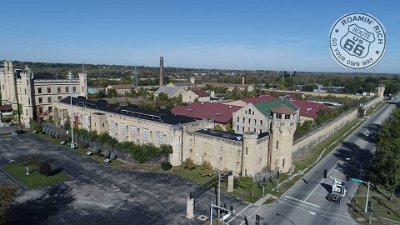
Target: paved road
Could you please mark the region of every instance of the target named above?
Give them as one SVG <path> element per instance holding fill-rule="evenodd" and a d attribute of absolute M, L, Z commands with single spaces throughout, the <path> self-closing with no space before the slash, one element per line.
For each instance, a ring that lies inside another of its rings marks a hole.
<path fill-rule="evenodd" d="M 198 219 L 190 220 L 186 219 L 186 199 L 191 191 L 199 186 L 194 183 L 172 175 L 111 169 L 92 160 L 85 156 L 80 156 L 61 146 L 44 141 L 32 134 L 25 134 L 14 137 L 0 136 L 0 167 L 8 163 L 8 159 L 15 159 L 20 162 L 29 155 L 36 154 L 50 162 L 55 167 L 59 167 L 72 176 L 72 180 L 36 190 L 26 191 L 17 199 L 17 203 L 13 209 L 14 215 L 12 224 L 39 224 L 43 225 L 58 224 L 79 225 L 83 224 L 88 225 L 94 224 L 99 225 L 119 224 L 128 225 L 179 224 L 205 224 Z M 209 204 L 215 199 L 213 191 L 209 191 L 197 200 L 195 214 L 209 216 Z M 222 201 L 235 206 L 238 211 L 246 206 L 234 197 L 222 193 Z M 7 181 L 7 177 L 0 174 L 0 182 Z"/>
<path fill-rule="evenodd" d="M 281 197 L 277 203 L 271 206 L 254 207 L 250 207 L 245 213 L 249 218 L 250 224 L 254 224 L 256 214 L 264 217 L 260 224 L 277 225 L 323 225 L 328 224 L 345 225 L 358 224 L 351 217 L 348 212 L 348 204 L 358 188 L 358 184 L 353 182 L 347 182 L 348 191 L 347 196 L 341 204 L 326 200 L 326 197 L 331 190 L 332 179 L 323 179 L 323 170 L 326 169 L 329 171 L 328 175 L 335 178 L 345 180 L 347 175 L 351 177 L 359 178 L 363 174 L 359 172 L 362 166 L 363 170 L 370 165 L 375 150 L 374 139 L 374 135 L 379 129 L 381 123 L 388 117 L 390 113 L 396 106 L 391 104 L 387 104 L 369 118 L 337 147 L 304 176 L 304 180 L 300 180 Z M 346 159 L 350 157 L 350 161 Z"/>

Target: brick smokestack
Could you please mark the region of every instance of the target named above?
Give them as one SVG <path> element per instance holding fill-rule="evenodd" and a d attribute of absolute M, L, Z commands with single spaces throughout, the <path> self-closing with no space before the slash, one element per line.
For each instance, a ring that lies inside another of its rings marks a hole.
<path fill-rule="evenodd" d="M 163 82 L 164 68 L 164 61 L 162 55 L 160 58 L 160 70 L 159 85 L 160 87 L 163 86 Z"/>

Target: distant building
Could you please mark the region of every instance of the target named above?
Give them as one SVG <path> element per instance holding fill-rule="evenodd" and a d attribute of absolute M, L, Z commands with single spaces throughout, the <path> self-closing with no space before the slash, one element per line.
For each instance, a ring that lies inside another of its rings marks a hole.
<path fill-rule="evenodd" d="M 53 109 L 52 103 L 60 100 L 70 95 L 87 97 L 87 73 L 79 73 L 78 78 L 64 79 L 52 74 L 35 74 L 27 67 L 18 73 L 14 68 L 11 61 L 5 61 L 3 68 L 0 69 L 0 80 L 2 99 L 2 104 L 11 104 L 13 109 L 17 110 L 19 105 L 21 108 L 21 122 L 26 127 L 30 127 L 31 121 L 41 118 L 45 119 L 51 116 Z"/>
<path fill-rule="evenodd" d="M 209 86 L 218 87 L 222 87 L 226 88 L 230 91 L 231 91 L 236 88 L 237 89 L 242 91 L 247 90 L 249 92 L 255 91 L 254 90 L 254 86 L 250 84 L 240 84 L 222 83 L 214 83 L 206 82 L 208 83 L 203 83 L 204 86 L 209 85 Z"/>
<path fill-rule="evenodd" d="M 300 114 L 300 122 L 302 123 L 305 121 L 310 120 L 314 121 L 315 120 L 317 116 L 319 111 L 323 109 L 327 109 L 329 108 L 327 105 L 315 102 L 313 102 L 297 99 L 290 99 L 290 101 L 300 109 L 299 116 Z"/>
<path fill-rule="evenodd" d="M 210 95 L 205 91 L 201 89 L 197 88 L 193 88 L 189 90 L 188 90 L 182 94 L 182 102 L 187 103 L 191 103 L 196 101 L 201 102 L 209 102 L 210 100 Z"/>
<path fill-rule="evenodd" d="M 163 86 L 159 88 L 159 89 L 154 92 L 154 98 L 158 98 L 159 94 L 163 93 L 167 95 L 169 99 L 170 98 L 176 98 L 180 96 L 178 95 L 182 95 L 186 92 L 188 92 L 182 87 L 175 87 L 167 86 Z"/>
<path fill-rule="evenodd" d="M 112 89 L 116 90 L 117 94 L 122 96 L 131 91 L 131 90 L 136 88 L 136 86 L 132 84 L 118 84 L 114 85 L 110 85 L 105 88 L 107 94 L 111 89 Z"/>

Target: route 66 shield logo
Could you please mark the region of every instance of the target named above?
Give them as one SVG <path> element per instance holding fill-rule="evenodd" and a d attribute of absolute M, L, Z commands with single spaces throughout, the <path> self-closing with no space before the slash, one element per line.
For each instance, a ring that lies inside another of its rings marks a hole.
<path fill-rule="evenodd" d="M 362 69 L 375 66 L 383 57 L 386 50 L 386 39 L 384 27 L 382 25 L 376 18 L 368 14 L 360 13 L 351 13 L 343 16 L 337 20 L 331 29 L 330 36 L 330 50 L 333 57 L 339 64 L 348 68 L 357 69 Z"/>
<path fill-rule="evenodd" d="M 348 27 L 348 31 L 346 35 L 341 39 L 340 45 L 348 54 L 359 58 L 363 58 L 367 56 L 369 52 L 370 44 L 374 42 L 375 41 L 375 37 L 373 33 L 369 32 L 362 28 L 354 24 L 353 24 Z"/>

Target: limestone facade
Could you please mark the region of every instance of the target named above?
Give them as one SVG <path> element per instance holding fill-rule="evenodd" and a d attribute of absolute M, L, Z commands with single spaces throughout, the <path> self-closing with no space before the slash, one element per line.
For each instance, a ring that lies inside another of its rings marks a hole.
<path fill-rule="evenodd" d="M 43 79 L 35 77 L 35 74 L 27 67 L 18 74 L 16 72 L 11 61 L 4 61 L 4 67 L 0 71 L 0 83 L 2 98 L 2 104 L 12 104 L 14 110 L 17 110 L 19 104 L 21 111 L 21 121 L 24 126 L 29 127 L 31 121 L 37 119 L 44 114 L 49 115 L 53 112 L 52 103 L 60 100 L 70 95 L 87 97 L 87 75 L 84 73 L 79 73 L 77 78 L 72 78 L 72 80 L 54 77 Z"/>
<path fill-rule="evenodd" d="M 205 161 L 210 162 L 213 167 L 220 170 L 231 170 L 236 175 L 252 176 L 267 169 L 278 169 L 286 173 L 291 165 L 291 140 L 295 128 L 294 117 L 290 120 L 278 119 L 270 124 L 275 128 L 261 134 L 252 132 L 243 134 L 236 134 L 213 130 L 214 122 L 207 120 L 197 120 L 182 116 L 178 116 L 171 114 L 161 114 L 157 112 L 143 110 L 112 105 L 101 105 L 95 101 L 78 98 L 73 98 L 73 104 L 71 108 L 69 97 L 59 102 L 53 102 L 54 116 L 54 123 L 61 125 L 69 118 L 73 118 L 71 122 L 74 126 L 88 130 L 95 130 L 99 133 L 107 132 L 111 136 L 122 142 L 127 141 L 142 144 L 151 143 L 157 146 L 167 144 L 172 146 L 173 152 L 170 156 L 170 161 L 173 166 L 179 166 L 188 158 L 192 158 L 197 165 Z M 280 143 L 278 147 L 270 142 L 272 141 Z M 278 160 L 279 166 L 274 165 Z M 271 152 L 271 147 L 276 149 Z"/>

